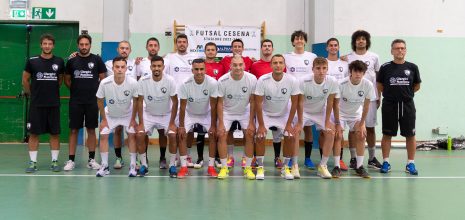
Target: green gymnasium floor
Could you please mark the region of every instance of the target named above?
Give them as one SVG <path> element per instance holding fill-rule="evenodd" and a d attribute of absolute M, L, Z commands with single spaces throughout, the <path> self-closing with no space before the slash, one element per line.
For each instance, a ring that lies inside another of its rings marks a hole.
<path fill-rule="evenodd" d="M 416 161 L 419 177 L 408 176 L 404 171 L 406 153 L 404 149 L 393 149 L 391 158 L 392 172 L 386 176 L 370 169 L 371 179 L 362 179 L 354 175 L 353 171 L 345 172 L 342 179 L 323 180 L 316 176 L 316 171 L 306 169 L 301 165 L 302 180 L 284 181 L 272 164 L 272 148 L 268 148 L 265 167 L 266 176 L 264 181 L 254 181 L 246 180 L 241 177 L 241 168 L 236 166 L 231 172 L 231 178 L 222 181 L 205 177 L 206 167 L 200 170 L 191 170 L 192 176 L 182 180 L 169 178 L 167 170 L 158 170 L 158 148 L 152 146 L 149 150 L 149 157 L 152 165 L 149 176 L 142 178 L 127 178 L 127 167 L 120 170 L 111 170 L 111 176 L 96 179 L 94 171 L 85 168 L 86 152 L 82 147 L 78 148 L 77 162 L 75 170 L 71 172 L 52 173 L 48 168 L 50 155 L 48 145 L 41 145 L 38 158 L 39 172 L 31 175 L 23 173 L 28 161 L 27 146 L 20 144 L 1 144 L 0 149 L 0 219 L 87 219 L 206 219 L 338 219 L 342 220 L 383 219 L 465 219 L 465 212 L 462 208 L 465 195 L 465 174 L 462 169 L 465 156 L 465 151 L 448 152 L 444 151 L 418 152 Z M 67 158 L 67 148 L 60 152 L 60 164 Z M 236 148 L 235 153 L 238 159 L 242 154 L 242 148 Z M 318 161 L 318 151 L 314 150 L 313 159 Z M 110 153 L 110 163 L 114 163 L 114 154 Z M 126 162 L 129 158 L 126 147 L 124 151 Z M 349 152 L 345 151 L 345 162 L 348 162 Z M 381 154 L 381 150 L 377 150 L 377 155 Z"/>

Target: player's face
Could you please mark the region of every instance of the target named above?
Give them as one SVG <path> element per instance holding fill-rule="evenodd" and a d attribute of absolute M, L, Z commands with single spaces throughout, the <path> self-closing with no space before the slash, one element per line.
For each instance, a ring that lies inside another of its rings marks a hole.
<path fill-rule="evenodd" d="M 333 55 L 337 55 L 337 54 L 339 50 L 339 45 L 337 41 L 330 41 L 327 46 L 326 49 L 329 54 Z"/>
<path fill-rule="evenodd" d="M 194 75 L 194 80 L 198 83 L 204 82 L 203 81 L 205 77 L 205 73 L 206 71 L 205 67 L 205 63 L 193 63 L 192 67 L 192 71 Z"/>
<path fill-rule="evenodd" d="M 243 74 L 244 68 L 244 63 L 243 59 L 237 58 L 233 58 L 231 61 L 231 73 L 234 75 L 238 75 Z"/>
<path fill-rule="evenodd" d="M 313 70 L 315 81 L 317 81 L 317 83 L 322 83 L 325 78 L 327 74 L 328 68 L 327 64 L 318 64 L 314 66 L 313 65 Z"/>
<path fill-rule="evenodd" d="M 297 36 L 294 38 L 293 45 L 296 48 L 304 48 L 306 44 L 305 38 L 302 36 Z"/>
<path fill-rule="evenodd" d="M 90 51 L 91 45 L 88 39 L 87 38 L 84 38 L 80 39 L 80 40 L 78 44 L 78 49 L 80 54 L 83 55 L 87 55 Z"/>
<path fill-rule="evenodd" d="M 113 70 L 115 76 L 117 77 L 121 77 L 125 75 L 127 69 L 127 65 L 126 62 L 122 61 L 117 61 L 113 63 L 112 71 Z"/>
<path fill-rule="evenodd" d="M 263 56 L 270 56 L 273 52 L 273 47 L 271 42 L 266 42 L 262 44 L 261 48 L 261 52 Z"/>
<path fill-rule="evenodd" d="M 52 41 L 48 39 L 44 39 L 41 43 L 40 48 L 41 46 L 42 53 L 47 54 L 51 54 L 54 47 L 54 45 L 53 41 Z"/>
<path fill-rule="evenodd" d="M 188 42 L 186 38 L 179 38 L 176 40 L 176 44 L 178 52 L 183 53 L 187 52 Z"/>
<path fill-rule="evenodd" d="M 232 45 L 232 50 L 233 54 L 242 55 L 243 50 L 243 46 L 242 43 L 238 42 L 234 42 Z"/>
<path fill-rule="evenodd" d="M 162 61 L 153 61 L 155 62 L 151 62 L 151 66 L 150 66 L 152 73 L 152 74 L 154 77 L 158 77 L 162 75 L 164 69 L 164 65 Z"/>
<path fill-rule="evenodd" d="M 157 42 L 158 41 L 151 40 L 153 41 L 149 41 L 146 46 L 146 50 L 147 50 L 149 56 L 154 56 L 158 54 L 159 50 L 160 50 L 159 45 Z"/>
<path fill-rule="evenodd" d="M 131 52 L 131 48 L 129 44 L 125 42 L 121 42 L 123 43 L 120 43 L 117 49 L 117 51 L 119 55 L 120 56 L 124 58 L 128 58 Z"/>
<path fill-rule="evenodd" d="M 358 37 L 356 40 L 356 48 L 359 49 L 365 49 L 367 45 L 367 42 L 365 37 L 361 36 L 362 37 Z"/>
<path fill-rule="evenodd" d="M 285 62 L 283 57 L 274 57 L 271 61 L 271 66 L 272 68 L 274 73 L 283 73 L 285 66 Z"/>
<path fill-rule="evenodd" d="M 353 70 L 352 72 L 351 70 L 350 76 L 350 80 L 352 84 L 357 85 L 359 84 L 364 76 L 365 72 L 359 71 L 357 71 Z"/>
<path fill-rule="evenodd" d="M 217 50 L 215 46 L 211 45 L 210 45 L 205 48 L 205 55 L 207 59 L 214 59 L 217 55 Z"/>
<path fill-rule="evenodd" d="M 392 56 L 393 54 L 394 59 L 399 60 L 404 60 L 407 51 L 406 46 L 404 43 L 396 43 L 392 46 L 391 51 Z"/>

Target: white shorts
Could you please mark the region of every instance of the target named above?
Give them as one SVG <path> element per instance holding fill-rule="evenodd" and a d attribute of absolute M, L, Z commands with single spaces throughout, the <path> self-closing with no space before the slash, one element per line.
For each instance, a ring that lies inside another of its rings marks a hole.
<path fill-rule="evenodd" d="M 350 128 L 349 129 L 349 131 L 353 131 L 355 130 L 354 127 L 357 122 L 360 122 L 361 119 L 359 118 L 350 119 L 344 118 L 341 117 L 340 120 L 340 124 L 343 130 L 346 130 L 346 127 Z"/>
<path fill-rule="evenodd" d="M 204 131 L 206 132 L 210 129 L 211 123 L 211 115 L 210 110 L 207 114 L 203 115 L 195 115 L 189 114 L 186 110 L 185 119 L 185 127 L 187 132 L 189 132 L 193 131 L 195 123 L 203 126 L 204 127 Z"/>
<path fill-rule="evenodd" d="M 377 102 L 375 101 L 371 101 L 369 105 L 369 107 L 367 115 L 365 122 L 365 126 L 368 127 L 376 127 L 377 123 Z"/>
<path fill-rule="evenodd" d="M 269 116 L 265 114 L 263 114 L 263 119 L 265 128 L 268 130 L 272 127 L 276 127 L 278 130 L 275 132 L 273 132 L 273 139 L 276 140 L 280 139 L 283 134 L 287 121 L 289 117 L 289 115 L 288 113 L 282 116 Z M 295 124 L 297 121 L 297 117 L 294 117 L 292 124 Z M 258 127 L 258 120 L 256 123 L 257 129 Z"/>
<path fill-rule="evenodd" d="M 234 121 L 238 121 L 242 129 L 242 130 L 246 130 L 249 124 L 249 120 L 250 112 L 245 113 L 247 114 L 241 115 L 237 115 L 223 114 L 223 122 L 226 130 L 229 131 Z"/>
<path fill-rule="evenodd" d="M 153 134 L 153 130 L 155 129 L 159 130 L 160 129 L 164 129 L 166 135 L 168 133 L 168 129 L 171 116 L 171 114 L 163 115 L 153 115 L 145 111 L 144 112 L 144 121 L 145 131 L 149 136 Z"/>
<path fill-rule="evenodd" d="M 108 125 L 108 127 L 106 127 L 101 130 L 100 129 L 100 134 L 104 135 L 108 134 L 113 133 L 114 129 L 119 126 L 124 126 L 127 133 L 135 133 L 135 128 L 133 127 L 129 127 L 130 121 L 131 121 L 132 111 L 132 107 L 130 113 L 121 117 L 112 117 L 108 115 L 106 117 Z M 108 113 L 107 108 L 105 108 L 105 112 Z"/>
<path fill-rule="evenodd" d="M 325 111 L 318 113 L 314 113 L 310 114 L 305 112 L 303 114 L 303 126 L 309 126 L 316 125 L 316 129 L 319 130 L 324 130 L 325 128 L 325 120 L 326 112 Z"/>

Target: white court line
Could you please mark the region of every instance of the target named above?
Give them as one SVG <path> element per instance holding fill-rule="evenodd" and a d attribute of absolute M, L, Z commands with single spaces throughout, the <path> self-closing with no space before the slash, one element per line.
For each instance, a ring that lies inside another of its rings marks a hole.
<path fill-rule="evenodd" d="M 436 176 L 381 176 L 374 176 L 365 180 L 374 179 L 465 179 L 465 176 L 444 176 L 442 177 Z M 31 174 L 0 174 L 0 177 L 87 177 L 98 178 L 94 175 L 83 175 L 76 174 L 64 175 L 53 175 Z M 214 179 L 214 178 L 207 176 L 188 176 L 184 179 Z M 109 175 L 103 178 L 130 178 L 126 175 Z M 364 179 L 357 176 L 344 176 L 338 179 Z M 315 176 L 304 176 L 300 179 L 322 179 L 321 177 Z M 168 176 L 146 176 L 143 178 L 171 178 Z M 278 176 L 266 176 L 265 179 L 282 179 L 282 177 Z M 238 179 L 243 179 L 243 176 L 229 176 L 229 178 Z M 140 178 L 142 177 L 137 177 Z"/>

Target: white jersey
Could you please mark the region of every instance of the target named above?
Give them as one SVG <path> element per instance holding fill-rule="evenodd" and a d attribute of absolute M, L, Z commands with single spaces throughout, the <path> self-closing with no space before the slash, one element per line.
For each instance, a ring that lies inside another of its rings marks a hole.
<path fill-rule="evenodd" d="M 234 80 L 229 72 L 221 77 L 218 81 L 218 97 L 223 97 L 223 110 L 224 114 L 243 115 L 247 114 L 250 110 L 250 96 L 254 93 L 257 80 L 255 76 L 248 72 L 244 72 L 243 77 L 239 80 Z"/>
<path fill-rule="evenodd" d="M 334 78 L 339 82 L 344 79 L 344 78 L 349 76 L 349 73 L 348 62 L 338 59 L 337 61 L 332 61 L 327 59 L 328 63 L 328 76 L 330 76 Z"/>
<path fill-rule="evenodd" d="M 320 84 L 316 83 L 313 76 L 309 76 L 300 81 L 299 88 L 304 98 L 304 104 L 303 108 L 304 112 L 312 114 L 313 113 L 320 113 L 325 111 L 328 97 L 332 94 L 334 94 L 337 96 L 334 98 L 339 98 L 339 85 L 337 81 L 332 77 L 328 77 Z"/>
<path fill-rule="evenodd" d="M 107 103 L 108 115 L 112 117 L 121 117 L 129 114 L 132 108 L 132 99 L 138 97 L 137 86 L 137 81 L 130 77 L 126 76 L 124 82 L 120 85 L 116 84 L 114 79 L 114 75 L 107 77 L 101 81 L 97 92 L 96 97 L 101 99 L 105 98 Z"/>
<path fill-rule="evenodd" d="M 192 61 L 197 58 L 198 58 L 197 55 L 196 55 L 192 53 L 188 53 L 184 55 L 181 55 L 177 53 L 170 53 L 166 55 L 165 60 L 169 61 L 165 65 L 165 73 L 172 76 L 176 82 L 180 83 L 177 85 L 180 85 L 193 75 L 192 70 Z"/>
<path fill-rule="evenodd" d="M 299 87 L 298 83 L 294 77 L 290 75 L 285 73 L 280 81 L 275 81 L 272 76 L 272 73 L 268 73 L 259 78 L 256 86 L 255 95 L 263 96 L 263 114 L 270 116 L 280 116 L 288 114 L 289 110 L 291 95 L 299 95 L 300 93 Z"/>
<path fill-rule="evenodd" d="M 150 66 L 151 66 L 151 60 L 146 57 L 144 57 L 136 67 L 136 72 L 137 76 L 141 76 L 142 77 L 147 75 L 151 75 L 152 73 Z M 164 64 L 165 68 L 163 72 L 165 75 L 166 73 L 166 66 L 168 66 L 168 60 L 166 59 L 164 59 Z"/>
<path fill-rule="evenodd" d="M 363 77 L 361 81 L 358 85 L 353 85 L 348 77 L 341 81 L 339 88 L 340 92 L 340 116 L 347 119 L 347 118 L 351 119 L 360 118 L 363 111 L 363 107 L 365 99 L 372 101 L 376 100 L 376 97 L 374 91 L 373 85 L 370 81 Z"/>
<path fill-rule="evenodd" d="M 136 69 L 135 60 L 133 59 L 128 59 L 127 62 L 127 67 L 126 76 L 129 76 L 137 80 L 137 77 L 141 75 L 139 75 L 137 74 Z M 112 69 L 113 65 L 112 59 L 105 62 L 105 63 L 107 70 L 107 76 L 114 75 L 114 73 Z"/>
<path fill-rule="evenodd" d="M 364 55 L 359 55 L 354 52 L 349 53 L 347 56 L 348 62 L 349 64 L 354 61 L 356 60 L 360 60 L 364 62 L 368 67 L 366 72 L 364 76 L 366 78 L 374 85 L 376 85 L 376 72 L 379 72 L 380 67 L 379 56 L 373 52 L 367 51 Z M 376 96 L 378 95 L 376 86 L 374 87 Z M 377 100 L 380 97 L 376 97 Z"/>
<path fill-rule="evenodd" d="M 179 89 L 179 98 L 187 100 L 186 112 L 190 114 L 197 115 L 204 115 L 210 113 L 210 97 L 216 98 L 218 95 L 218 84 L 216 80 L 206 75 L 203 84 L 197 84 L 194 79 L 192 73 L 190 77 L 181 85 Z"/>
<path fill-rule="evenodd" d="M 158 82 L 154 80 L 151 74 L 140 78 L 138 85 L 138 95 L 144 97 L 144 101 L 146 105 L 145 110 L 152 115 L 160 116 L 170 114 L 171 110 L 171 97 L 176 95 L 176 85 L 173 78 L 168 75 L 162 75 L 162 79 Z"/>
<path fill-rule="evenodd" d="M 285 59 L 287 73 L 293 76 L 298 80 L 308 75 L 313 73 L 312 69 L 313 65 L 313 61 L 317 56 L 313 53 L 306 51 L 302 54 L 297 54 L 294 52 L 287 53 L 283 55 Z"/>

